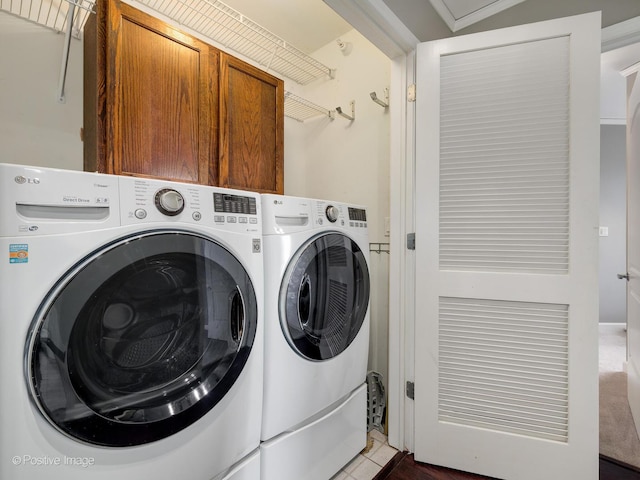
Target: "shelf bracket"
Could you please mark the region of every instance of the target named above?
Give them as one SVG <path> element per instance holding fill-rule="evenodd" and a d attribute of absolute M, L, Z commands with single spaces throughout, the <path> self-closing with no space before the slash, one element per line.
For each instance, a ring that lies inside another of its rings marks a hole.
<path fill-rule="evenodd" d="M 341 116 L 351 121 L 355 121 L 355 99 L 350 102 L 351 111 L 351 115 L 349 115 L 343 112 L 341 107 L 336 107 L 336 112 Z"/>

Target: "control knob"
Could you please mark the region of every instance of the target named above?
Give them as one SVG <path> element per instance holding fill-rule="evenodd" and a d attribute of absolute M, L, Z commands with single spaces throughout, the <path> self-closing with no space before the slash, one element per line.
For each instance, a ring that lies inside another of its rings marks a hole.
<path fill-rule="evenodd" d="M 170 216 L 175 216 L 182 212 L 184 208 L 184 198 L 178 191 L 166 188 L 168 189 L 162 189 L 155 194 L 155 204 L 159 211 L 164 214 Z"/>
<path fill-rule="evenodd" d="M 335 206 L 331 205 L 326 208 L 326 216 L 329 221 L 333 223 L 336 222 L 339 216 L 339 209 Z"/>

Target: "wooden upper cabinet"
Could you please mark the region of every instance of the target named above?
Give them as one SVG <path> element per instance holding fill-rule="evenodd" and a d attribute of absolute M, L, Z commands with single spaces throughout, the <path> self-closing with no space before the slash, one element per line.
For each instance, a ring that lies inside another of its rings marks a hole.
<path fill-rule="evenodd" d="M 105 0 L 96 3 L 97 14 L 90 16 L 84 30 L 84 166 L 85 170 L 230 187 L 264 192 L 283 193 L 283 142 L 284 94 L 282 81 L 240 60 L 221 52 L 212 46 L 118 0 Z"/>
<path fill-rule="evenodd" d="M 217 134 L 218 51 L 197 39 L 183 33 L 152 17 L 117 0 L 109 0 L 96 3 L 97 15 L 91 16 L 85 27 L 85 143 L 84 162 L 85 170 L 96 170 L 108 173 L 153 177 L 207 184 L 216 182 L 217 164 L 216 138 Z"/>
<path fill-rule="evenodd" d="M 242 188 L 256 191 L 282 194 L 284 189 L 283 181 L 284 93 L 283 81 L 228 54 L 220 53 L 220 166 L 219 173 L 220 185 L 231 188 Z"/>

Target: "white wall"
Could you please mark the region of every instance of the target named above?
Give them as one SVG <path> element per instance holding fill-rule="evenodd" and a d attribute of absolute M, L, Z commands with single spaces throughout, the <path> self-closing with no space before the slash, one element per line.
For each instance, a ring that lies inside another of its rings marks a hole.
<path fill-rule="evenodd" d="M 619 71 L 607 67 L 603 61 L 601 72 L 600 106 L 601 123 L 617 125 L 624 125 L 626 122 L 626 81 Z M 602 54 L 603 60 L 607 54 Z"/>
<path fill-rule="evenodd" d="M 307 86 L 287 83 L 285 89 L 307 100 L 331 110 L 339 106 L 350 115 L 350 101 L 355 100 L 355 121 L 351 122 L 337 115 L 334 121 L 322 116 L 309 119 L 302 123 L 287 117 L 285 121 L 285 194 L 333 200 L 363 205 L 367 207 L 370 243 L 388 243 L 390 238 L 385 235 L 385 217 L 389 217 L 389 170 L 390 134 L 389 111 L 371 101 L 370 92 L 375 91 L 380 99 L 390 84 L 390 60 L 356 31 L 352 30 L 340 38 L 351 45 L 343 52 L 334 41 L 311 55 L 319 61 L 336 70 L 336 78 L 319 80 Z M 369 368 L 382 374 L 386 381 L 388 370 L 388 254 L 371 253 L 371 336 Z"/>
<path fill-rule="evenodd" d="M 626 125 L 601 125 L 601 157 L 600 180 L 600 225 L 608 228 L 608 235 L 599 237 L 599 289 L 600 293 L 599 312 L 599 322 L 604 323 L 626 323 L 626 281 L 617 279 L 616 274 L 626 272 L 626 246 L 627 242 L 626 221 Z"/>
<path fill-rule="evenodd" d="M 82 144 L 79 133 L 82 126 L 82 43 L 72 38 L 66 85 L 66 103 L 58 103 L 58 88 L 64 42 L 64 35 L 0 11 L 0 162 L 53 167 L 77 170 L 83 169 Z"/>
<path fill-rule="evenodd" d="M 369 233 L 371 242 L 384 242 L 389 240 L 384 235 L 384 218 L 389 211 L 389 112 L 372 101 L 369 95 L 373 90 L 382 98 L 384 88 L 389 88 L 390 60 L 353 29 L 340 39 L 351 44 L 351 51 L 345 56 L 334 41 L 314 53 L 313 57 L 336 70 L 336 77 L 332 79 L 323 79 L 306 86 L 300 86 L 291 82 L 286 82 L 285 89 L 330 110 L 340 106 L 344 112 L 350 114 L 349 101 L 355 100 L 355 121 L 351 122 L 337 115 L 334 120 L 324 117 L 313 118 L 301 123 L 289 118 L 285 119 L 285 193 L 289 195 L 305 195 L 363 204 L 369 209 Z"/>
<path fill-rule="evenodd" d="M 331 109 L 340 106 L 348 113 L 350 100 L 356 101 L 356 120 L 352 123 L 338 116 L 335 120 L 320 117 L 303 123 L 285 118 L 285 194 L 314 197 L 365 205 L 368 210 L 370 241 L 382 243 L 390 241 L 384 231 L 384 219 L 389 216 L 389 113 L 370 99 L 369 93 L 374 90 L 381 98 L 385 87 L 389 87 L 390 61 L 357 32 L 353 30 L 341 38 L 351 44 L 350 53 L 345 56 L 334 41 L 312 55 L 336 70 L 336 78 L 317 81 L 304 87 L 288 81 L 285 88 L 302 97 Z M 0 162 L 83 170 L 81 131 L 82 123 L 82 42 L 72 38 L 66 85 L 66 103 L 59 103 L 57 97 L 64 36 L 0 11 L 0 152 Z M 387 379 L 388 291 L 388 254 L 371 253 L 372 292 L 371 297 L 372 330 L 369 368 L 381 373 Z"/>

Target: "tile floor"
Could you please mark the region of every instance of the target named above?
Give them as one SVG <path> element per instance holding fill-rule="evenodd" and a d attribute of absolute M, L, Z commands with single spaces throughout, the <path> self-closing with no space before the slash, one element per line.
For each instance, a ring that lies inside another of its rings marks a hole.
<path fill-rule="evenodd" d="M 377 430 L 372 430 L 369 434 L 373 440 L 373 445 L 369 451 L 360 454 L 356 457 L 335 476 L 330 480 L 372 480 L 385 464 L 390 461 L 397 452 L 397 450 L 389 445 L 386 436 Z"/>

